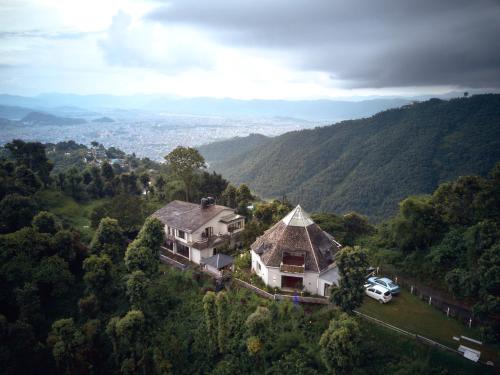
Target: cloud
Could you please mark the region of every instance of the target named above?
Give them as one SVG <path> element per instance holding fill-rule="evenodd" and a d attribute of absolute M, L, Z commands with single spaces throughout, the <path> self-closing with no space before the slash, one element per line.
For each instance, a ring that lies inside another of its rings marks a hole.
<path fill-rule="evenodd" d="M 423 0 L 408 2 L 398 0 L 360 1 L 320 0 L 312 2 L 308 0 L 244 0 L 236 1 L 206 0 L 202 2 L 191 0 L 177 0 L 156 8 L 146 16 L 147 20 L 158 22 L 166 26 L 185 25 L 196 28 L 220 43 L 234 47 L 249 47 L 266 51 L 282 51 L 290 54 L 290 63 L 299 69 L 326 72 L 338 83 L 351 88 L 415 87 L 430 86 L 485 87 L 500 88 L 500 3 L 495 0 Z"/>
<path fill-rule="evenodd" d="M 178 27 L 174 28 L 157 27 L 153 25 L 141 23 L 134 23 L 132 17 L 123 11 L 119 11 L 114 16 L 110 27 L 107 31 L 105 37 L 98 41 L 98 46 L 102 49 L 106 61 L 112 65 L 146 68 L 157 70 L 163 73 L 176 73 L 191 69 L 208 69 L 213 63 L 202 40 L 190 31 Z"/>
<path fill-rule="evenodd" d="M 75 31 L 48 31 L 37 29 L 33 30 L 11 31 L 0 31 L 0 39 L 13 38 L 39 38 L 52 40 L 63 39 L 79 39 L 87 37 L 92 34 L 97 34 L 95 33 Z"/>

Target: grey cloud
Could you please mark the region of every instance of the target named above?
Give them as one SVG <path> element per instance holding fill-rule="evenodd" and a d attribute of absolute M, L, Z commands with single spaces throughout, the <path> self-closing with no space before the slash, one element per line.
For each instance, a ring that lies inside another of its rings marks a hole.
<path fill-rule="evenodd" d="M 304 70 L 317 70 L 327 72 L 346 86 L 371 88 L 384 87 L 453 85 L 463 87 L 500 87 L 500 2 L 493 0 L 424 0 L 412 1 L 390 0 L 371 1 L 307 0 L 250 0 L 234 1 L 208 0 L 201 1 L 183 0 L 169 3 L 156 9 L 147 15 L 147 19 L 168 24 L 180 23 L 193 25 L 209 33 L 220 42 L 237 47 L 249 47 L 284 51 L 291 55 L 291 63 Z"/>

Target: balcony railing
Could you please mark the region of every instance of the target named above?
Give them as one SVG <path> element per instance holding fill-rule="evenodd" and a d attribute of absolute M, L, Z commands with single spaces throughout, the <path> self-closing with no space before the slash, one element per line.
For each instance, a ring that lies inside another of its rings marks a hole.
<path fill-rule="evenodd" d="M 200 250 L 207 248 L 212 247 L 230 239 L 230 234 L 222 234 L 220 235 L 214 235 L 207 237 L 203 237 L 195 241 L 189 242 L 188 245 Z"/>
<path fill-rule="evenodd" d="M 301 265 L 284 264 L 282 261 L 280 265 L 280 270 L 281 272 L 294 273 L 304 273 L 305 269 L 305 264 Z"/>

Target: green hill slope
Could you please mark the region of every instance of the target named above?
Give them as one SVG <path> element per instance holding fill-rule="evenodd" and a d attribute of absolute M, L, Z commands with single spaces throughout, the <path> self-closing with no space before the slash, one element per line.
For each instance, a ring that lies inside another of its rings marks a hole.
<path fill-rule="evenodd" d="M 303 204 L 309 211 L 331 211 L 341 213 L 354 210 L 367 215 L 374 220 L 384 219 L 396 211 L 398 202 L 409 195 L 432 192 L 440 182 L 453 179 L 460 175 L 475 174 L 486 174 L 500 158 L 500 95 L 490 94 L 444 101 L 435 99 L 382 112 L 369 118 L 342 122 L 331 126 L 287 133 L 237 153 L 229 152 L 225 159 L 221 152 L 217 161 L 210 163 L 212 167 L 234 183 L 247 183 L 258 194 L 269 199 L 286 193 L 293 202 Z M 232 149 L 229 141 L 224 148 Z M 241 144 L 246 143 L 240 139 L 236 140 Z"/>

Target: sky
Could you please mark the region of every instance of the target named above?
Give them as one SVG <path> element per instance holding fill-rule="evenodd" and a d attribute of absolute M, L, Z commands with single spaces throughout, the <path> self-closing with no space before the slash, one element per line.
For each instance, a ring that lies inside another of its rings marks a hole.
<path fill-rule="evenodd" d="M 241 99 L 309 99 L 369 96 L 407 96 L 444 93 L 452 91 L 498 91 L 500 87 L 500 0 L 363 0 L 237 0 L 120 1 L 114 0 L 0 0 L 0 93 L 31 95 L 50 92 L 85 94 L 159 94 L 178 97 L 227 97 Z"/>

